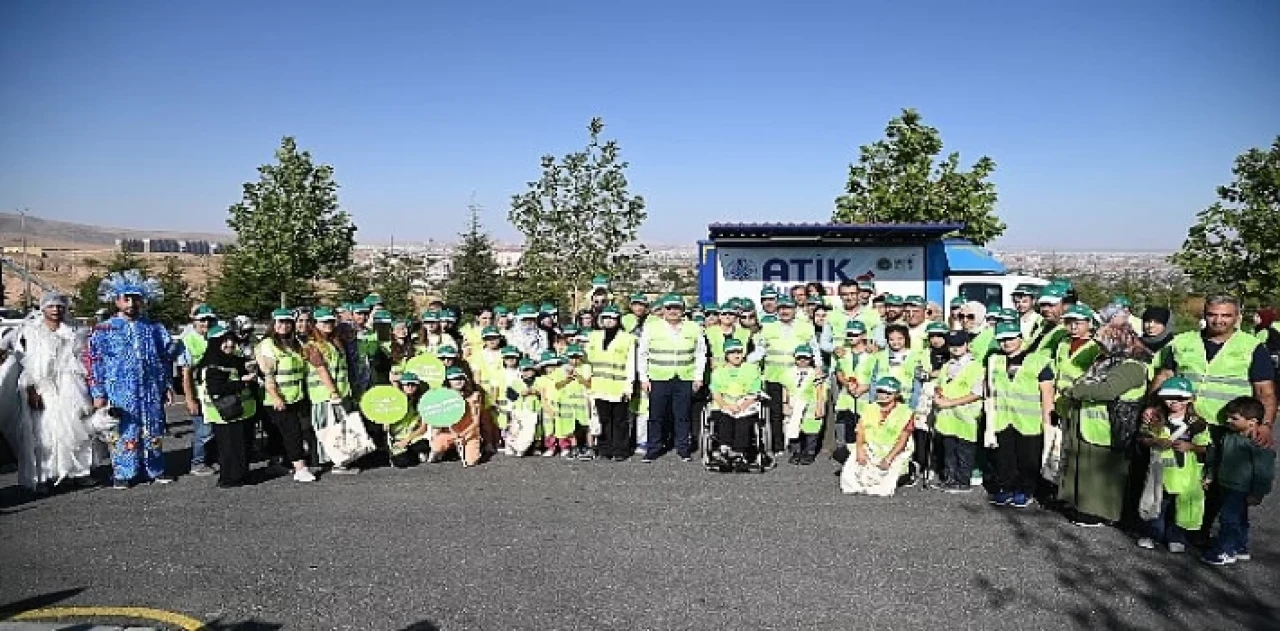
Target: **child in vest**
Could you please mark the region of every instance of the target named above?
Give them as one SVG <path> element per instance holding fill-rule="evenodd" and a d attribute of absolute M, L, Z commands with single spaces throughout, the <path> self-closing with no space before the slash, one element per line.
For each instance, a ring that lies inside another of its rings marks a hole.
<path fill-rule="evenodd" d="M 937 372 L 935 393 L 932 404 L 935 422 L 935 431 L 941 438 L 943 457 L 943 490 L 952 493 L 970 492 L 978 435 L 978 420 L 982 410 L 981 402 L 984 392 L 984 365 L 972 355 L 969 349 L 969 336 L 962 331 L 947 333 L 945 340 L 949 348 L 950 358 Z"/>
<path fill-rule="evenodd" d="M 835 408 L 837 427 L 839 431 L 836 440 L 842 447 L 855 441 L 858 418 L 857 402 L 858 390 L 858 369 L 861 363 L 870 357 L 866 336 L 866 324 L 860 320 L 848 320 L 843 331 L 843 345 L 833 350 L 833 373 L 834 387 L 839 388 Z M 836 448 L 840 453 L 835 459 L 842 462 L 848 458 L 847 449 Z"/>
<path fill-rule="evenodd" d="M 1147 424 L 1141 429 L 1139 443 L 1150 448 L 1151 453 L 1147 476 L 1139 506 L 1139 516 L 1146 521 L 1147 535 L 1138 539 L 1137 546 L 1153 550 L 1158 542 L 1165 544 L 1172 553 L 1185 553 L 1188 531 L 1202 528 L 1204 501 L 1201 460 L 1210 442 L 1210 435 L 1206 422 L 1195 413 L 1193 406 L 1195 391 L 1190 381 L 1179 375 L 1166 380 L 1156 392 L 1164 408 L 1159 424 Z"/>
<path fill-rule="evenodd" d="M 908 473 L 910 467 L 911 449 L 912 409 L 904 404 L 901 383 L 894 377 L 886 376 L 878 379 L 873 386 L 876 396 L 875 404 L 864 406 L 857 428 L 855 444 L 850 447 L 851 457 L 841 472 L 840 479 L 842 493 L 892 497 L 896 489 L 899 478 Z"/>
<path fill-rule="evenodd" d="M 554 374 L 554 404 L 553 408 L 555 435 L 563 458 L 589 460 L 594 459 L 594 450 L 590 433 L 589 409 L 591 405 L 589 394 L 591 367 L 585 361 L 586 354 L 583 348 L 577 345 L 569 345 L 565 351 L 569 361 Z"/>
<path fill-rule="evenodd" d="M 408 399 L 408 411 L 402 420 L 387 426 L 387 441 L 392 465 L 398 469 L 404 469 L 426 460 L 430 452 L 430 442 L 428 438 L 428 428 L 420 419 L 417 411 L 418 403 L 426 389 L 417 375 L 411 372 L 404 372 L 399 377 L 399 387 Z"/>
<path fill-rule="evenodd" d="M 504 398 L 507 402 L 508 418 L 505 453 L 518 457 L 526 455 L 534 442 L 538 428 L 541 405 L 541 396 L 537 388 L 538 369 L 531 359 L 519 359 L 517 373 L 507 380 Z"/>
<path fill-rule="evenodd" d="M 510 425 L 510 401 L 506 395 L 507 388 L 514 382 L 520 379 L 519 363 L 521 355 L 519 350 L 511 346 L 506 346 L 499 351 L 500 357 L 497 364 L 485 364 L 481 374 L 491 411 L 501 435 L 505 454 L 506 433 Z"/>
<path fill-rule="evenodd" d="M 539 367 L 542 373 L 535 381 L 534 388 L 538 393 L 542 410 L 540 430 L 543 443 L 542 457 L 552 457 L 557 454 L 559 443 L 556 436 L 556 417 L 555 413 L 557 376 L 560 372 L 559 367 L 566 363 L 566 359 L 551 350 L 542 352 L 539 362 Z"/>
<path fill-rule="evenodd" d="M 1258 505 L 1271 490 L 1276 456 L 1275 452 L 1257 445 L 1247 434 L 1256 429 L 1262 421 L 1265 411 L 1262 402 L 1252 397 L 1240 397 L 1229 402 L 1222 411 L 1227 423 L 1227 430 L 1220 442 L 1210 447 L 1205 472 L 1204 489 L 1216 483 L 1222 494 L 1222 504 L 1219 516 L 1219 530 L 1216 545 L 1201 558 L 1204 562 L 1213 565 L 1224 565 L 1251 559 L 1248 543 L 1250 526 L 1248 512 L 1250 506 Z"/>
<path fill-rule="evenodd" d="M 745 347 L 740 340 L 731 337 L 724 340 L 723 348 L 724 363 L 712 370 L 710 390 L 712 398 L 712 408 L 710 419 L 714 425 L 720 456 L 724 463 L 739 471 L 745 471 L 750 457 L 755 426 L 759 421 L 760 408 L 758 396 L 763 387 L 759 365 L 745 363 Z"/>
<path fill-rule="evenodd" d="M 445 377 L 445 386 L 458 392 L 466 402 L 466 408 L 462 418 L 450 428 L 435 433 L 431 440 L 431 452 L 428 462 L 439 462 L 450 449 L 457 449 L 465 468 L 479 464 L 482 451 L 481 428 L 483 421 L 483 397 L 464 372 L 457 366 L 446 368 Z"/>
<path fill-rule="evenodd" d="M 784 402 L 787 406 L 787 421 L 785 425 L 788 441 L 796 441 L 790 460 L 792 465 L 810 465 L 815 461 L 825 413 L 825 382 L 820 372 L 814 365 L 814 351 L 805 343 L 794 350 L 795 363 L 785 383 Z"/>

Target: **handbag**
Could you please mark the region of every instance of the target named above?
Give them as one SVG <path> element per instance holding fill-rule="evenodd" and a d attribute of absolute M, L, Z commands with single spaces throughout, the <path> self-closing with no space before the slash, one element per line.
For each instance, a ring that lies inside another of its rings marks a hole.
<path fill-rule="evenodd" d="M 211 398 L 213 406 L 223 420 L 231 419 L 239 419 L 245 415 L 244 407 L 242 399 L 239 394 L 229 394 Z"/>
<path fill-rule="evenodd" d="M 1110 424 L 1111 448 L 1116 451 L 1125 451 L 1129 449 L 1138 430 L 1141 425 L 1144 406 L 1141 401 L 1111 401 L 1107 405 Z"/>
<path fill-rule="evenodd" d="M 341 405 L 331 403 L 328 411 L 334 421 L 316 432 L 317 438 L 323 446 L 325 453 L 336 466 L 345 466 L 376 450 L 376 446 L 365 429 L 364 420 L 358 411 L 346 412 Z"/>

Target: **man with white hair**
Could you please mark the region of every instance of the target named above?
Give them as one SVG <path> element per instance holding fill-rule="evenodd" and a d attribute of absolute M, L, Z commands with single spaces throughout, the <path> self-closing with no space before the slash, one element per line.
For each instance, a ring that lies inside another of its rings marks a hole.
<path fill-rule="evenodd" d="M 14 335 L 8 338 L 11 349 L 17 353 L 22 371 L 17 380 L 18 415 L 5 432 L 19 462 L 19 483 L 36 493 L 45 493 L 65 480 L 74 479 L 88 480 L 93 457 L 93 439 L 85 418 L 93 409 L 86 382 L 86 370 L 81 360 L 82 342 L 74 328 L 66 323 L 68 299 L 57 292 L 46 292 L 41 299 L 41 315 L 27 320 Z M 14 393 L 4 392 L 0 396 L 9 397 Z"/>

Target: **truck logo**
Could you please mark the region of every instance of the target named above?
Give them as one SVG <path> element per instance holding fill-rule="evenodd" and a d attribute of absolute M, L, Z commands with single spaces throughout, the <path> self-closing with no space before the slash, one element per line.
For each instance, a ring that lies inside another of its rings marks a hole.
<path fill-rule="evenodd" d="M 726 279 L 736 281 L 747 281 L 752 279 L 758 272 L 756 265 L 753 261 L 747 259 L 739 258 L 725 265 L 724 272 Z"/>
<path fill-rule="evenodd" d="M 850 280 L 859 276 L 858 272 L 846 269 L 854 260 L 847 258 L 838 259 L 816 258 L 797 258 L 789 259 L 773 258 L 764 261 L 761 281 L 767 282 L 840 282 Z M 895 270 L 914 270 L 915 258 L 903 258 L 895 259 L 881 258 L 876 265 L 882 271 Z"/>

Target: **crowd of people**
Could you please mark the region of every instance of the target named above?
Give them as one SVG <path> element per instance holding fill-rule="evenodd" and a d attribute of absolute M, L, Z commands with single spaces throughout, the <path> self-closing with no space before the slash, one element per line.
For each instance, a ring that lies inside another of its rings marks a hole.
<path fill-rule="evenodd" d="M 1151 305 L 1139 314 L 1123 295 L 1096 310 L 1080 302 L 1068 280 L 1016 288 L 1010 308 L 957 298 L 944 308 L 922 297 L 880 294 L 870 279 L 844 281 L 832 291 L 817 282 L 691 307 L 680 296 L 635 294 L 616 303 L 603 276 L 594 280 L 589 307 L 562 315 L 554 304 L 486 308 L 464 315 L 437 299 L 416 317 L 389 313 L 376 294 L 354 304 L 276 310 L 260 339 L 248 318 L 224 320 L 207 305 L 194 306 L 189 327 L 175 336 L 145 317 L 145 305 L 158 296 L 158 283 L 131 271 L 104 279 L 100 297 L 116 308 L 84 338 L 66 323 L 67 299 L 51 292 L 41 300 L 41 314 L 4 339 L 6 373 L 20 401 L 5 424 L 25 485 L 41 492 L 62 481 L 88 479 L 95 445 L 108 445 L 113 487 L 173 481 L 165 462 L 166 405 L 175 401 L 174 365 L 193 429 L 189 472 L 230 488 L 247 482 L 259 432 L 270 467 L 290 472 L 297 482 L 315 482 L 317 472 L 352 475 L 385 459 L 397 469 L 456 458 L 469 468 L 497 456 L 652 462 L 668 452 L 687 462 L 697 454 L 710 469 L 729 472 L 812 465 L 826 446 L 841 467 L 839 486 L 844 493 L 889 496 L 916 482 L 956 494 L 984 487 L 994 506 L 1018 509 L 1040 502 L 1083 527 L 1115 525 L 1132 531 L 1139 547 L 1179 553 L 1196 544 L 1208 563 L 1221 565 L 1250 559 L 1248 509 L 1271 490 L 1280 328 L 1274 311 L 1260 308 L 1249 327 L 1234 297 L 1209 296 L 1199 329 L 1176 333 L 1169 309 Z M 323 438 L 327 429 L 349 421 L 367 392 L 381 385 L 400 389 L 409 403 L 403 417 L 365 426 L 379 452 L 334 462 Z M 446 428 L 428 425 L 417 411 L 425 393 L 441 388 L 456 390 L 465 403 L 460 419 Z"/>

